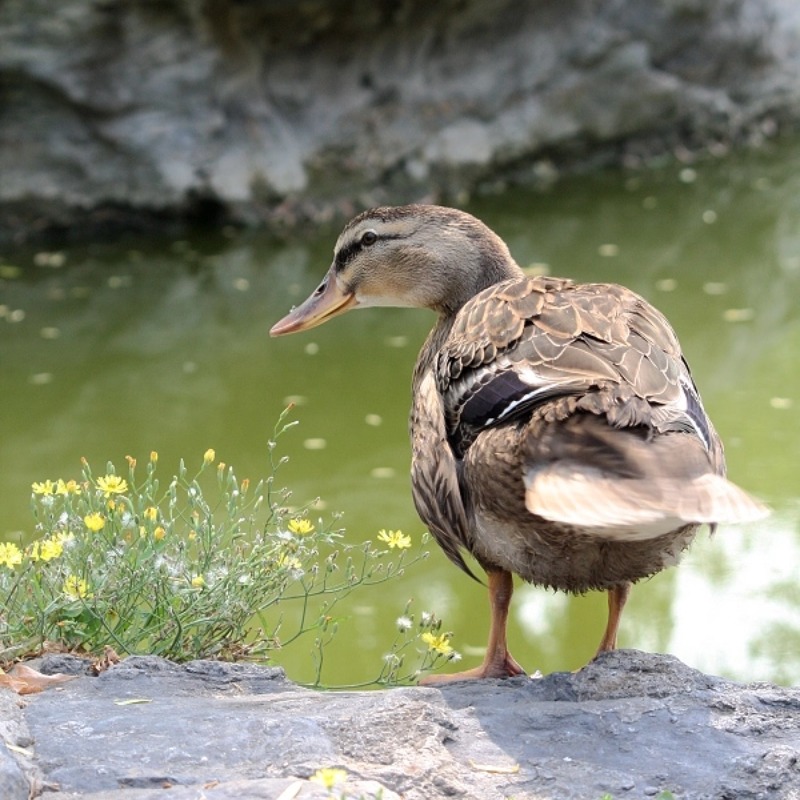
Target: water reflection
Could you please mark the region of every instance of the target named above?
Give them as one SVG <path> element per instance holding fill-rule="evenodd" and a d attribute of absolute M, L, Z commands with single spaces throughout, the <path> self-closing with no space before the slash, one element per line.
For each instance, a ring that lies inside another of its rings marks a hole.
<path fill-rule="evenodd" d="M 291 460 L 280 474 L 299 503 L 320 495 L 330 509 L 341 510 L 350 540 L 360 541 L 387 527 L 422 533 L 409 496 L 407 422 L 411 368 L 432 320 L 425 312 L 385 309 L 355 313 L 305 335 L 270 341 L 268 327 L 313 287 L 327 266 L 336 232 L 330 229 L 311 242 L 280 244 L 259 236 L 199 236 L 187 242 L 129 241 L 71 249 L 53 260 L 25 251 L 2 254 L 0 277 L 0 422 L 0 539 L 30 537 L 29 492 L 33 480 L 77 476 L 80 455 L 99 465 L 158 450 L 165 466 L 212 448 L 243 477 L 266 474 L 267 442 L 278 414 L 288 400 L 296 401 L 299 424 L 282 443 Z M 672 652 L 696 667 L 740 678 L 800 683 L 800 487 L 796 471 L 800 458 L 800 190 L 800 146 L 791 143 L 770 152 L 640 175 L 611 173 L 565 182 L 546 194 L 511 194 L 478 200 L 470 209 L 503 234 L 520 263 L 581 280 L 618 280 L 651 299 L 673 322 L 726 448 L 732 479 L 772 504 L 776 514 L 762 523 L 722 530 L 711 541 L 702 533 L 683 565 L 636 587 L 623 622 L 621 645 Z M 330 681 L 354 681 L 373 674 L 407 598 L 443 616 L 469 666 L 478 661 L 488 628 L 485 590 L 454 570 L 436 550 L 425 567 L 351 605 L 330 664 Z M 591 657 L 604 625 L 606 600 L 597 594 L 575 599 L 520 586 L 510 628 L 512 652 L 530 670 L 572 669 Z M 310 660 L 302 651 L 277 655 L 299 680 L 310 676 Z"/>

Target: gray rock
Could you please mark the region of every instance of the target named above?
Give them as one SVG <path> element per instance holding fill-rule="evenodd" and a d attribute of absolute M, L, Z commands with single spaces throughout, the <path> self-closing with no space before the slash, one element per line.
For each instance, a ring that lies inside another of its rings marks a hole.
<path fill-rule="evenodd" d="M 329 792 L 307 780 L 318 768 L 333 767 L 347 770 L 346 797 L 422 800 L 457 797 L 487 800 L 598 799 L 607 793 L 616 798 L 645 798 L 670 790 L 677 798 L 793 798 L 800 794 L 800 690 L 763 685 L 739 685 L 694 671 L 672 657 L 620 650 L 603 657 L 576 674 L 557 673 L 543 678 L 453 684 L 442 688 L 405 688 L 375 692 L 315 692 L 292 685 L 279 669 L 198 661 L 180 667 L 158 658 L 129 658 L 96 678 L 84 677 L 26 699 L 24 712 L 5 725 L 4 738 L 22 737 L 35 755 L 28 759 L 12 750 L 21 773 L 49 788 L 52 800 L 153 800 L 167 796 L 181 800 L 290 797 L 325 798 Z M 8 798 L 26 797 L 17 787 Z M 0 760 L 0 775 L 10 774 Z"/>
<path fill-rule="evenodd" d="M 800 9 L 794 0 L 561 0 L 557 3 L 401 0 L 312 0 L 306 3 L 175 0 L 144 4 L 135 0 L 6 0 L 0 6 L 0 235 L 13 239 L 56 226 L 81 230 L 107 224 L 161 225 L 167 219 L 206 215 L 253 223 L 284 224 L 351 213 L 357 206 L 427 197 L 456 197 L 485 185 L 550 181 L 559 169 L 597 161 L 641 162 L 680 145 L 698 148 L 716 141 L 757 141 L 800 120 Z"/>
<path fill-rule="evenodd" d="M 31 789 L 37 786 L 36 774 L 31 761 L 33 743 L 24 720 L 22 708 L 23 704 L 17 696 L 6 690 L 0 689 L 0 797 L 4 800 L 28 800 Z"/>

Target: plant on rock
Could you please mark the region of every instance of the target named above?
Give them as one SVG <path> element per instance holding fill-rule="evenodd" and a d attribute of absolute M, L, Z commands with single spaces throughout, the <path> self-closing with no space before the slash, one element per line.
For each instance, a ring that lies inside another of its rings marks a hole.
<path fill-rule="evenodd" d="M 121 654 L 151 653 L 179 661 L 200 658 L 266 658 L 272 648 L 285 647 L 307 634 L 314 635 L 315 685 L 322 685 L 322 652 L 338 628 L 331 609 L 351 592 L 398 577 L 409 566 L 427 557 L 424 539 L 414 555 L 410 555 L 411 539 L 399 531 L 377 536 L 381 550 L 368 542 L 357 546 L 345 544 L 334 521 L 311 520 L 308 508 L 288 508 L 289 491 L 274 488 L 275 470 L 286 459 L 274 460 L 276 440 L 288 427 L 283 412 L 269 446 L 271 475 L 252 486 L 207 450 L 196 473 L 191 475 L 182 460 L 177 474 L 163 488 L 158 473 L 158 455 L 153 451 L 143 469 L 127 456 L 127 476 L 119 476 L 111 462 L 98 477 L 83 459 L 81 480 L 48 480 L 32 484 L 32 507 L 39 537 L 24 549 L 13 543 L 0 543 L 0 663 L 7 663 L 49 647 L 96 654 L 109 646 Z M 427 637 L 437 636 L 440 624 L 433 615 L 423 613 L 419 623 L 402 628 L 374 682 L 386 684 L 409 680 L 458 656 L 449 646 L 433 647 Z M 288 631 L 277 605 L 295 599 L 301 608 Z M 419 668 L 401 672 L 405 652 L 414 647 L 421 659 Z"/>

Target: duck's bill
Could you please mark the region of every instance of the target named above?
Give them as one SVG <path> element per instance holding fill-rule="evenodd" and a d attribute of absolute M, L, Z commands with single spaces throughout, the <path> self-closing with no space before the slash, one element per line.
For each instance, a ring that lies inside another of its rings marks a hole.
<path fill-rule="evenodd" d="M 331 270 L 319 286 L 303 303 L 274 325 L 270 331 L 270 335 L 274 337 L 307 330 L 317 326 L 340 314 L 344 313 L 357 304 L 355 293 L 343 291 L 339 286 L 335 276 Z"/>

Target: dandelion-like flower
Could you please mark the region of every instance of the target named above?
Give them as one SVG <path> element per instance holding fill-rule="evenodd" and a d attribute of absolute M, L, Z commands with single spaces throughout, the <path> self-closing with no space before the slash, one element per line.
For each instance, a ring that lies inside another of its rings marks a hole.
<path fill-rule="evenodd" d="M 434 634 L 428 631 L 421 635 L 421 640 L 428 645 L 429 650 L 434 651 L 441 655 L 448 656 L 454 651 L 449 642 L 449 634 Z"/>
<path fill-rule="evenodd" d="M 81 494 L 82 490 L 80 485 L 74 480 L 65 481 L 62 479 L 58 479 L 55 489 L 55 494 L 60 495 L 71 495 L 69 494 L 77 495 Z"/>
<path fill-rule="evenodd" d="M 98 512 L 92 512 L 84 517 L 84 523 L 89 531 L 94 532 L 99 532 L 105 525 L 105 517 Z"/>
<path fill-rule="evenodd" d="M 154 450 L 150 452 L 150 462 L 155 464 L 158 460 L 158 452 Z"/>
<path fill-rule="evenodd" d="M 46 562 L 59 557 L 63 554 L 63 546 L 65 541 L 69 541 L 73 538 L 72 534 L 62 533 L 46 539 L 33 542 L 28 551 L 28 555 L 32 561 L 42 561 Z"/>
<path fill-rule="evenodd" d="M 121 494 L 128 491 L 128 485 L 125 479 L 112 474 L 97 478 L 97 487 L 103 492 L 105 497 L 108 498 L 115 494 Z"/>
<path fill-rule="evenodd" d="M 288 530 L 293 534 L 303 536 L 310 534 L 315 530 L 315 526 L 307 519 L 301 518 L 296 518 L 289 521 L 287 525 Z"/>
<path fill-rule="evenodd" d="M 378 540 L 383 542 L 391 549 L 407 549 L 412 546 L 411 537 L 403 534 L 400 530 L 394 531 L 381 529 L 377 536 Z"/>
<path fill-rule="evenodd" d="M 61 589 L 67 598 L 73 601 L 91 597 L 91 595 L 88 590 L 88 584 L 86 580 L 74 575 L 68 575 Z"/>
<path fill-rule="evenodd" d="M 409 617 L 405 616 L 400 616 L 396 621 L 397 627 L 400 632 L 405 632 L 411 629 L 413 622 Z"/>
<path fill-rule="evenodd" d="M 55 494 L 56 490 L 56 485 L 50 480 L 46 480 L 43 482 L 32 482 L 32 491 L 36 494 L 47 496 Z"/>
<path fill-rule="evenodd" d="M 347 773 L 345 770 L 336 768 L 323 768 L 316 771 L 310 778 L 311 781 L 320 785 L 329 790 L 333 788 L 337 785 L 345 781 L 347 777 Z"/>
<path fill-rule="evenodd" d="M 8 543 L 0 543 L 0 565 L 4 565 L 11 569 L 21 563 L 23 555 L 21 549 L 15 544 L 10 542 Z"/>
<path fill-rule="evenodd" d="M 196 589 L 202 589 L 206 584 L 206 582 L 202 575 L 195 575 L 191 580 L 191 586 Z"/>
<path fill-rule="evenodd" d="M 166 533 L 165 529 L 161 526 L 157 526 L 153 532 L 153 538 L 157 541 L 161 541 L 164 537 Z"/>
<path fill-rule="evenodd" d="M 208 448 L 204 454 L 203 459 L 206 464 L 212 464 L 216 459 L 216 454 L 214 448 Z"/>

